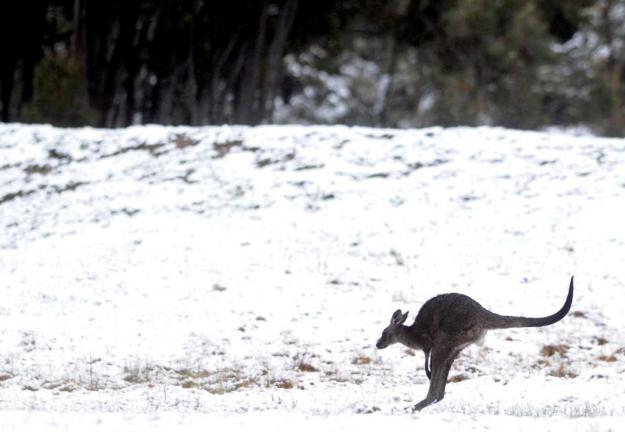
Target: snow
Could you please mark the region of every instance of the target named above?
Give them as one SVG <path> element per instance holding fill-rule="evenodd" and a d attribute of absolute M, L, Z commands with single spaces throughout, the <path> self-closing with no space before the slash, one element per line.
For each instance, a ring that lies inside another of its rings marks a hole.
<path fill-rule="evenodd" d="M 0 123 L 0 274 L 3 290 L 0 315 L 0 430 L 159 430 L 212 428 L 278 430 L 293 429 L 365 430 L 416 425 L 444 430 L 529 430 L 616 430 L 625 417 L 625 358 L 622 305 L 625 234 L 625 141 L 552 132 L 528 132 L 491 128 L 388 130 L 338 126 L 186 127 L 142 126 L 119 130 L 73 129 Z M 455 362 L 444 400 L 415 415 L 408 410 L 428 392 L 422 354 L 396 345 L 378 352 L 373 345 L 395 309 L 410 310 L 411 321 L 422 303 L 438 293 L 454 291 L 468 294 L 496 313 L 542 316 L 560 308 L 572 273 L 577 280 L 572 312 L 562 321 L 548 328 L 490 331 L 483 345 L 468 347 Z"/>

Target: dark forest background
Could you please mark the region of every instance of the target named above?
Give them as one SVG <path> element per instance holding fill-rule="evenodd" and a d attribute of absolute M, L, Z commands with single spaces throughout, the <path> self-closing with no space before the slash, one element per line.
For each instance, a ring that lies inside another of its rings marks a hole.
<path fill-rule="evenodd" d="M 585 127 L 599 134 L 616 135 L 625 132 L 625 0 L 240 0 L 25 0 L 1 2 L 0 11 L 0 112 L 2 121 L 45 122 L 63 126 L 89 125 L 115 127 L 146 123 L 183 124 L 337 123 L 397 127 L 417 127 L 431 125 L 497 125 L 522 128 L 540 128 L 552 125 Z"/>

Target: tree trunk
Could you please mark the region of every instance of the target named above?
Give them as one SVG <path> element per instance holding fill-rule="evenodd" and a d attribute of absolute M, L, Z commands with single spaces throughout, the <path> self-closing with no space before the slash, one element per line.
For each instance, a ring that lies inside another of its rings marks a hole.
<path fill-rule="evenodd" d="M 0 120 L 3 122 L 10 122 L 10 117 L 11 99 L 14 82 L 15 63 L 9 59 L 4 58 L 0 66 L 0 101 L 1 105 Z"/>
<path fill-rule="evenodd" d="M 225 112 L 226 110 L 226 98 L 229 96 L 234 99 L 236 79 L 239 76 L 243 67 L 243 57 L 239 55 L 229 71 L 224 68 L 232 54 L 239 38 L 237 36 L 233 36 L 224 50 L 217 55 L 212 71 L 213 77 L 210 88 L 211 109 L 209 117 L 212 123 L 217 124 L 225 122 L 228 117 Z M 241 51 L 244 51 L 243 46 L 246 44 L 242 44 Z M 230 109 L 234 112 L 234 107 Z M 230 103 L 235 104 L 234 100 Z"/>
<path fill-rule="evenodd" d="M 263 120 L 273 121 L 274 103 L 277 92 L 283 73 L 283 66 L 282 62 L 287 40 L 291 30 L 298 6 L 300 0 L 288 0 L 284 6 L 279 19 L 272 42 L 269 48 L 266 64 L 265 80 L 260 99 L 260 106 L 259 114 Z"/>
<path fill-rule="evenodd" d="M 83 109 L 87 109 L 89 105 L 87 87 L 86 60 L 86 35 L 85 2 L 88 0 L 74 0 L 73 21 L 73 30 L 71 38 L 71 55 L 78 68 L 78 77 L 82 91 L 80 103 Z"/>
<path fill-rule="evenodd" d="M 388 127 L 388 104 L 389 98 L 392 92 L 394 79 L 397 67 L 399 45 L 394 35 L 390 35 L 388 40 L 389 50 L 389 57 L 385 69 L 386 81 L 382 90 L 378 101 L 378 105 L 374 111 L 377 111 L 377 122 L 380 127 Z"/>
<path fill-rule="evenodd" d="M 269 15 L 269 1 L 265 0 L 259 15 L 258 25 L 255 42 L 246 58 L 245 64 L 241 78 L 236 117 L 235 121 L 244 124 L 254 124 L 258 123 L 258 106 L 257 93 L 259 88 L 261 64 L 266 37 L 267 27 L 267 23 Z"/>
<path fill-rule="evenodd" d="M 84 72 L 85 58 L 85 0 L 74 0 L 73 21 L 73 30 L 71 40 L 71 50 L 73 58 L 75 59 L 81 68 L 81 72 Z"/>

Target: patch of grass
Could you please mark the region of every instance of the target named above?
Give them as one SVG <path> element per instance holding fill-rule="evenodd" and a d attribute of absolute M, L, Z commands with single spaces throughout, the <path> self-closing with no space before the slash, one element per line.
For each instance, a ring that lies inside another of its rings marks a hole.
<path fill-rule="evenodd" d="M 124 376 L 123 380 L 129 383 L 134 384 L 140 384 L 149 382 L 149 379 L 145 376 L 141 374 L 135 373 L 131 373 L 125 376 Z"/>
<path fill-rule="evenodd" d="M 256 166 L 259 168 L 263 168 L 271 165 L 288 162 L 295 159 L 296 155 L 294 150 L 285 154 L 274 157 L 257 157 L 256 162 Z"/>
<path fill-rule="evenodd" d="M 42 385 L 41 384 L 42 388 L 49 390 L 53 390 L 58 388 L 64 384 L 64 382 L 62 381 L 58 381 L 50 382 L 46 381 Z"/>
<path fill-rule="evenodd" d="M 250 378 L 248 378 L 241 381 L 236 385 L 236 390 L 239 390 L 249 388 L 254 386 L 258 386 L 258 383 L 254 380 Z"/>
<path fill-rule="evenodd" d="M 317 354 L 305 353 L 299 353 L 292 356 L 295 363 L 294 367 L 297 371 L 310 373 L 314 372 L 319 372 L 319 369 L 312 364 L 308 359 L 317 357 Z"/>
<path fill-rule="evenodd" d="M 600 337 L 595 337 L 595 339 L 594 339 L 597 344 L 597 345 L 602 346 L 608 344 L 609 342 L 606 338 Z"/>
<path fill-rule="evenodd" d="M 581 405 L 548 406 L 541 409 L 541 416 L 555 416 L 563 414 L 572 418 L 595 417 L 608 415 L 608 411 L 603 406 L 588 403 Z"/>
<path fill-rule="evenodd" d="M 465 405 L 452 409 L 457 413 L 476 415 L 480 414 L 503 415 L 518 417 L 540 418 L 551 417 L 588 418 L 613 416 L 622 415 L 622 409 L 617 409 L 603 406 L 602 404 L 595 404 L 587 403 L 579 404 L 567 402 L 562 403 L 543 405 L 520 404 L 509 406 L 505 406 L 495 403 L 482 407 L 476 407 L 472 405 Z"/>
<path fill-rule="evenodd" d="M 36 174 L 42 175 L 46 175 L 50 173 L 52 171 L 52 167 L 51 167 L 47 165 L 38 165 L 34 164 L 36 165 L 30 165 L 25 168 L 24 167 L 24 172 L 29 175 Z"/>
<path fill-rule="evenodd" d="M 332 370 L 328 370 L 324 372 L 324 381 L 327 381 L 337 383 L 347 383 L 359 385 L 363 383 L 365 379 L 364 376 L 369 376 L 369 372 L 353 371 L 350 372 L 346 371 L 340 371 L 337 369 Z"/>
<path fill-rule="evenodd" d="M 194 370 L 188 369 L 179 369 L 175 371 L 175 373 L 183 377 L 187 377 L 193 379 L 201 379 L 209 377 L 212 374 L 208 371 L 203 369 Z"/>
<path fill-rule="evenodd" d="M 216 153 L 214 157 L 215 159 L 219 159 L 225 157 L 233 148 L 242 146 L 243 142 L 242 140 L 230 140 L 232 141 L 220 142 L 216 142 L 212 145 Z"/>
<path fill-rule="evenodd" d="M 569 369 L 568 365 L 561 363 L 558 367 L 550 372 L 549 375 L 554 377 L 561 378 L 574 378 L 578 376 L 578 374 L 574 372 Z"/>
<path fill-rule="evenodd" d="M 339 375 L 335 373 L 330 372 L 326 374 L 328 376 L 329 380 L 330 381 L 338 383 L 345 383 L 350 382 L 350 380 L 344 376 Z"/>
<path fill-rule="evenodd" d="M 295 386 L 293 382 L 293 381 L 286 379 L 280 379 L 272 382 L 271 383 L 272 386 L 283 389 L 293 389 Z"/>
<path fill-rule="evenodd" d="M 299 371 L 304 372 L 317 372 L 320 370 L 308 363 L 301 361 L 303 362 L 300 362 L 297 368 Z"/>
<path fill-rule="evenodd" d="M 192 380 L 185 380 L 179 385 L 183 388 L 188 389 L 193 388 L 197 388 L 201 386 L 196 382 Z"/>
<path fill-rule="evenodd" d="M 353 358 L 351 363 L 354 365 L 367 365 L 371 363 L 372 363 L 372 359 L 369 357 L 367 356 L 361 355 L 354 358 Z"/>
<path fill-rule="evenodd" d="M 227 288 L 225 286 L 221 285 L 218 283 L 214 283 L 212 289 L 215 291 L 221 292 L 226 291 Z"/>
<path fill-rule="evenodd" d="M 613 355 L 600 355 L 598 358 L 598 360 L 606 362 L 615 362 L 619 359 L 616 356 L 612 354 Z"/>
<path fill-rule="evenodd" d="M 142 384 L 147 383 L 151 381 L 150 373 L 155 369 L 149 366 L 143 367 L 138 364 L 131 366 L 124 366 L 124 374 L 123 380 L 131 384 Z"/>
<path fill-rule="evenodd" d="M 467 380 L 471 379 L 470 378 L 468 375 L 464 374 L 457 374 L 459 375 L 455 375 L 448 378 L 447 382 L 450 383 L 456 383 L 461 382 Z"/>
<path fill-rule="evenodd" d="M 545 367 L 551 366 L 551 362 L 548 361 L 550 360 L 544 359 L 539 359 L 534 363 L 533 367 L 537 369 L 541 369 Z"/>
<path fill-rule="evenodd" d="M 174 371 L 175 377 L 179 380 L 179 384 L 182 388 L 189 389 L 201 389 L 213 394 L 217 394 L 221 395 L 248 388 L 255 386 L 260 386 L 259 382 L 252 377 L 245 376 L 243 370 L 232 368 L 225 368 L 211 371 L 203 369 L 191 370 L 193 369 L 181 369 Z"/>
<path fill-rule="evenodd" d="M 194 146 L 198 144 L 197 140 L 191 138 L 184 134 L 176 134 L 174 138 L 174 142 L 177 149 L 182 149 L 187 147 Z"/>
<path fill-rule="evenodd" d="M 58 390 L 61 392 L 72 392 L 78 389 L 78 387 L 75 383 L 71 382 L 59 387 Z"/>
<path fill-rule="evenodd" d="M 541 352 L 544 357 L 551 357 L 557 354 L 561 357 L 566 357 L 566 354 L 569 348 L 569 346 L 564 344 L 560 344 L 556 345 L 544 345 Z"/>
<path fill-rule="evenodd" d="M 401 253 L 394 249 L 390 249 L 390 254 L 394 259 L 397 266 L 403 266 L 405 265 L 405 261 L 401 254 Z"/>
<path fill-rule="evenodd" d="M 25 191 L 20 190 L 20 191 L 9 193 L 1 197 L 0 198 L 0 204 L 3 204 L 7 202 L 11 201 L 17 198 L 20 198 L 28 196 L 33 194 L 36 192 L 35 190 Z"/>

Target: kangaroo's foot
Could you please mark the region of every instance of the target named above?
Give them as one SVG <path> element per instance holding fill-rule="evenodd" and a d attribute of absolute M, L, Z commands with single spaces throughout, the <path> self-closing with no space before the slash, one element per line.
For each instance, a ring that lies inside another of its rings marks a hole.
<path fill-rule="evenodd" d="M 426 397 L 426 398 L 415 405 L 412 409 L 413 412 L 417 412 L 422 410 L 424 408 L 437 402 L 439 401 L 435 398 L 431 397 Z"/>

